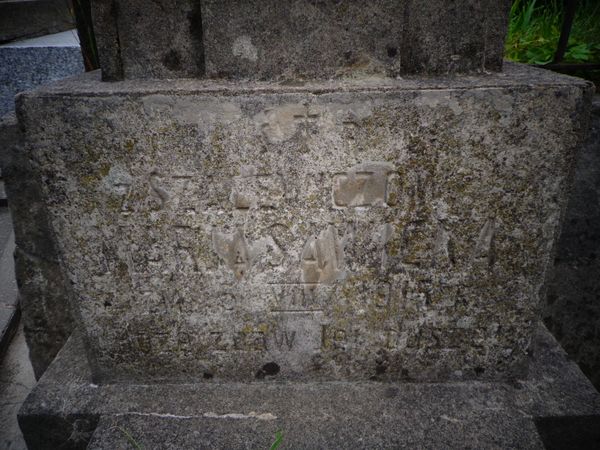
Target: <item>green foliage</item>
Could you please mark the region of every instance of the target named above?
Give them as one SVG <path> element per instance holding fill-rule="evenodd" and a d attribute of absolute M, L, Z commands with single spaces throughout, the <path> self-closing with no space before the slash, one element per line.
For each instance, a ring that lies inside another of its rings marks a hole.
<path fill-rule="evenodd" d="M 511 10 L 508 35 L 505 47 L 505 57 L 509 60 L 534 64 L 545 64 L 552 61 L 556 50 L 561 30 L 563 13 L 561 0 L 549 0 L 542 2 L 535 0 L 514 0 Z M 600 2 L 592 0 L 579 0 L 566 53 L 563 61 L 576 63 L 593 62 L 600 62 Z"/>
<path fill-rule="evenodd" d="M 275 440 L 272 445 L 271 444 L 270 450 L 277 450 L 280 446 L 282 444 L 283 438 L 283 432 L 280 430 L 276 432 L 276 436 Z"/>
<path fill-rule="evenodd" d="M 124 434 L 128 442 L 133 446 L 135 450 L 143 450 L 143 448 L 132 436 L 127 430 L 121 427 L 117 426 L 116 429 L 117 429 Z"/>

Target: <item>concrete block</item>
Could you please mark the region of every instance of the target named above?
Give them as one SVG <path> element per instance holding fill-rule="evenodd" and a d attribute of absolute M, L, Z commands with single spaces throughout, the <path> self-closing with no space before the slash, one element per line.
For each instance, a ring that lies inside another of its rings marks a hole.
<path fill-rule="evenodd" d="M 10 112 L 14 110 L 14 98 L 17 93 L 26 90 L 80 73 L 84 71 L 83 60 L 75 30 L 71 30 L 53 35 L 11 43 L 0 46 L 0 116 Z"/>
<path fill-rule="evenodd" d="M 4 0 L 0 2 L 0 43 L 61 32 L 75 27 L 75 21 L 70 9 L 70 5 L 68 0 Z"/>
<path fill-rule="evenodd" d="M 510 0 L 466 0 L 458 2 L 436 1 L 431 2 L 379 0 L 369 2 L 368 8 L 361 0 L 326 2 L 307 0 L 282 1 L 278 0 L 200 0 L 172 0 L 157 2 L 100 0 L 93 3 L 94 22 L 104 80 L 138 78 L 179 78 L 200 77 L 262 80 L 282 80 L 348 78 L 367 75 L 392 76 L 411 74 L 479 73 L 501 70 Z"/>
<path fill-rule="evenodd" d="M 600 416 L 600 395 L 544 328 L 536 328 L 533 338 L 528 375 L 514 383 L 474 382 L 422 383 L 340 382 L 310 383 L 220 383 L 208 380 L 195 384 L 165 385 L 158 384 L 144 385 L 131 384 L 97 385 L 93 383 L 81 340 L 76 336 L 70 340 L 27 399 L 19 413 L 19 423 L 30 450 L 66 447 L 70 448 L 109 449 L 129 447 L 194 449 L 201 448 L 269 448 L 278 429 L 284 433 L 282 448 L 514 448 L 543 449 L 553 437 L 551 428 L 570 423 L 570 430 L 581 429 L 578 436 L 564 432 L 553 440 L 564 448 L 573 448 L 591 433 Z"/>
<path fill-rule="evenodd" d="M 200 15 L 200 2 L 195 0 L 165 0 L 150 2 L 141 0 L 116 1 L 112 0 L 100 0 L 92 2 L 92 12 L 100 62 L 105 80 L 113 80 L 135 78 L 190 78 L 199 77 L 204 74 L 204 57 L 202 31 L 202 21 Z"/>
<path fill-rule="evenodd" d="M 20 132 L 14 115 L 6 115 L 0 123 L 1 149 L 0 158 L 12 215 L 16 245 L 16 264 L 13 264 L 13 251 L 9 253 L 11 272 L 14 265 L 15 269 L 10 277 L 11 287 L 14 283 L 14 275 L 18 281 L 24 331 L 29 348 L 29 355 L 37 378 L 40 377 L 66 341 L 71 332 L 73 324 L 68 302 L 69 290 L 68 284 L 58 260 L 57 252 L 48 221 L 46 208 L 43 203 L 40 188 L 32 178 L 30 162 L 23 152 Z"/>
<path fill-rule="evenodd" d="M 255 379 L 302 380 L 401 380 L 506 379 L 522 374 L 539 304 L 539 296 L 565 202 L 569 177 L 589 106 L 591 85 L 576 79 L 511 64 L 503 74 L 429 79 L 365 79 L 305 83 L 301 85 L 202 81 L 102 83 L 90 75 L 19 96 L 19 115 L 32 168 L 30 179 L 40 190 L 74 296 L 75 311 L 86 335 L 96 381 L 192 381 L 204 378 L 247 381 Z"/>

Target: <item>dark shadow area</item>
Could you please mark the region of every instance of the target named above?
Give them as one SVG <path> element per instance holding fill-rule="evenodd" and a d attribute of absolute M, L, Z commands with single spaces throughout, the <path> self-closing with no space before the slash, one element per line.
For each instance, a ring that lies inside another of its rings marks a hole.
<path fill-rule="evenodd" d="M 544 445 L 547 450 L 563 450 L 567 449 L 571 450 L 596 449 L 600 448 L 600 416 L 567 416 L 563 417 L 544 417 L 535 419 L 535 425 Z"/>

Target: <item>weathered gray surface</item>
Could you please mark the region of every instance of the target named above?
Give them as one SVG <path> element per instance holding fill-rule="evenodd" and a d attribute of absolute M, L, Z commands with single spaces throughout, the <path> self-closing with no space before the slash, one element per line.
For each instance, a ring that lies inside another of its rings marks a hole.
<path fill-rule="evenodd" d="M 14 111 L 14 98 L 17 93 L 26 90 L 80 73 L 84 71 L 83 60 L 80 47 L 76 37 L 76 31 L 66 32 L 8 44 L 0 46 L 0 116 L 10 112 Z"/>
<path fill-rule="evenodd" d="M 202 22 L 200 14 L 200 2 L 196 0 L 160 0 L 156 1 L 136 0 L 100 0 L 91 2 L 94 28 L 101 66 L 106 80 L 129 78 L 177 78 L 198 77 L 204 74 L 204 58 L 202 34 Z"/>
<path fill-rule="evenodd" d="M 502 68 L 502 58 L 510 1 L 496 0 L 447 2 L 442 0 L 424 2 L 416 0 L 381 0 L 370 2 L 366 8 L 363 0 L 352 0 L 340 2 L 317 2 L 309 0 L 284 1 L 278 0 L 201 0 L 207 77 L 219 78 L 282 79 L 345 77 L 375 73 L 391 76 L 413 73 L 443 73 L 496 71 Z"/>
<path fill-rule="evenodd" d="M 15 260 L 15 269 L 19 290 L 19 295 L 25 334 L 30 351 L 30 356 L 36 376 L 39 378 L 64 344 L 71 332 L 72 322 L 68 300 L 68 283 L 57 260 L 57 254 L 39 184 L 32 177 L 32 170 L 30 162 L 21 145 L 20 136 L 15 116 L 6 115 L 0 123 L 1 148 L 0 163 L 3 168 L 3 175 L 7 182 L 6 187 L 10 199 L 9 203 L 13 219 L 16 245 Z"/>
<path fill-rule="evenodd" d="M 538 297 L 565 198 L 565 190 L 588 104 L 589 86 L 582 81 L 511 65 L 506 73 L 494 76 L 416 80 L 368 79 L 289 86 L 271 83 L 247 84 L 205 81 L 102 83 L 88 76 L 19 97 L 19 112 L 33 164 L 31 182 L 41 185 L 68 274 L 98 380 L 195 380 L 203 377 L 242 380 L 274 376 L 278 379 L 396 379 L 435 380 L 509 377 L 521 371 L 538 307 Z"/>
<path fill-rule="evenodd" d="M 553 270 L 548 277 L 546 302 L 544 306 L 543 317 L 548 327 L 555 335 L 561 344 L 579 365 L 596 387 L 600 387 L 600 97 L 596 96 L 593 103 L 590 136 L 580 151 L 575 172 L 573 188 L 570 197 L 560 239 L 557 248 L 557 254 Z"/>
<path fill-rule="evenodd" d="M 0 362 L 0 448 L 8 450 L 26 450 L 26 445 L 17 421 L 17 413 L 36 383 L 32 367 L 28 357 L 28 350 L 25 340 L 22 326 L 18 326 L 17 332 L 11 343 L 5 356 Z"/>
<path fill-rule="evenodd" d="M 15 281 L 13 252 L 14 250 L 14 236 L 9 210 L 5 207 L 0 207 L 0 363 L 17 329 L 20 313 L 19 307 L 17 286 Z"/>
<path fill-rule="evenodd" d="M 406 18 L 404 40 L 405 52 L 402 72 L 423 74 L 432 73 L 460 73 L 494 71 L 501 70 L 511 1 L 501 0 L 476 0 L 456 1 L 436 0 L 430 1 L 410 0 Z"/>
<path fill-rule="evenodd" d="M 4 0 L 0 2 L 0 43 L 11 41 L 17 39 L 29 38 L 62 31 L 74 28 L 75 24 L 74 19 L 70 11 L 69 0 Z"/>
<path fill-rule="evenodd" d="M 95 385 L 78 339 L 70 341 L 30 395 L 19 414 L 19 421 L 30 450 L 57 448 L 67 440 L 75 448 L 84 448 L 98 423 L 90 448 L 97 449 L 128 448 L 123 429 L 145 448 L 269 448 L 277 430 L 284 430 L 284 448 L 543 448 L 533 423 L 542 417 L 569 418 L 583 422 L 586 416 L 599 416 L 600 396 L 574 363 L 569 360 L 547 331 L 540 328 L 535 335 L 527 377 L 512 383 L 469 382 L 427 383 L 330 382 L 324 383 L 217 383 L 213 381 L 183 385 Z"/>
<path fill-rule="evenodd" d="M 294 80 L 305 78 L 355 77 L 373 73 L 393 76 L 410 73 L 458 73 L 496 71 L 501 70 L 504 39 L 508 20 L 509 0 L 467 0 L 458 2 L 403 0 L 371 0 L 367 8 L 362 0 L 335 2 L 264 0 L 163 0 L 151 2 L 143 1 L 102 0 L 93 2 L 96 34 L 104 77 L 108 80 L 128 78 L 178 78 L 207 76 L 213 78 L 280 79 Z"/>

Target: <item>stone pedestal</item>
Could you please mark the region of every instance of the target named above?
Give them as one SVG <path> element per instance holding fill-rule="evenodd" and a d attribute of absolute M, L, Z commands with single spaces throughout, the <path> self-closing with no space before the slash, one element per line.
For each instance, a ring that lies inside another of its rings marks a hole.
<path fill-rule="evenodd" d="M 97 0 L 92 3 L 95 30 L 104 78 L 108 80 L 131 79 L 156 79 L 197 77 L 274 80 L 294 80 L 375 74 L 393 76 L 401 74 L 462 73 L 482 73 L 501 70 L 502 65 L 503 43 L 508 21 L 509 0 L 464 0 L 459 2 L 403 0 L 371 0 L 367 6 L 363 0 L 324 1 L 302 0 L 287 1 L 275 0 L 165 0 L 150 2 L 142 0 Z"/>
<path fill-rule="evenodd" d="M 24 139 L 22 158 L 42 196 L 60 260 L 70 286 L 72 311 L 82 333 L 63 351 L 22 408 L 19 420 L 29 447 L 118 448 L 128 442 L 149 447 L 267 447 L 282 429 L 291 448 L 456 447 L 543 448 L 549 416 L 598 418 L 598 395 L 537 325 L 540 293 L 564 207 L 577 146 L 585 133 L 592 86 L 580 80 L 512 64 L 499 73 L 509 1 L 416 2 L 412 0 L 363 2 L 166 0 L 157 2 L 98 0 L 94 11 L 103 75 L 91 74 L 18 96 L 17 110 Z"/>
<path fill-rule="evenodd" d="M 598 442 L 600 396 L 574 363 L 569 360 L 547 331 L 540 327 L 534 332 L 528 375 L 512 383 L 469 382 L 427 383 L 336 382 L 270 383 L 220 383 L 208 380 L 195 384 L 171 385 L 139 385 L 135 384 L 95 385 L 79 337 L 72 338 L 38 384 L 19 413 L 19 422 L 30 450 L 63 448 L 105 450 L 133 446 L 186 449 L 209 448 L 230 449 L 269 448 L 278 430 L 283 432 L 283 448 L 432 448 L 594 448 Z"/>
<path fill-rule="evenodd" d="M 568 179 L 589 100 L 589 84 L 575 79 L 511 65 L 502 75 L 395 80 L 387 78 L 286 84 L 202 81 L 101 83 L 92 75 L 19 96 L 18 110 L 35 176 L 40 181 L 63 261 L 74 292 L 74 310 L 80 319 L 97 381 L 194 381 L 204 378 L 246 381 L 270 376 L 280 380 L 398 380 L 505 379 L 521 374 L 538 308 L 538 298 L 565 201 Z"/>

